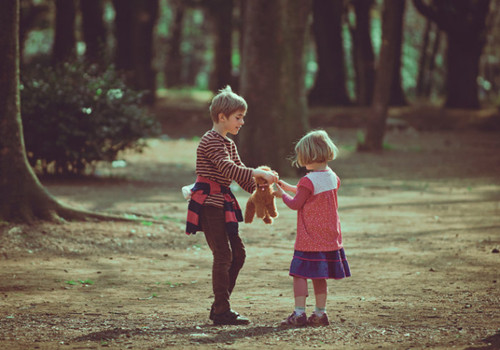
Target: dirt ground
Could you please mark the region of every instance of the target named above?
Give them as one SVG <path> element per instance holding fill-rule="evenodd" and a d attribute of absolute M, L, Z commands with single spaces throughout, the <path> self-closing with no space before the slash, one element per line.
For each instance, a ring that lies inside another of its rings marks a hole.
<path fill-rule="evenodd" d="M 181 197 L 180 187 L 193 182 L 196 140 L 163 137 L 149 141 L 150 147 L 142 154 L 124 154 L 121 162 L 98 167 L 97 177 L 77 180 L 42 179 L 47 189 L 60 200 L 75 206 L 103 212 L 147 215 L 166 223 L 73 222 L 27 226 L 2 223 L 0 230 L 0 349 L 159 349 L 171 347 L 186 349 L 453 349 L 500 349 L 500 139 L 498 132 L 464 130 L 419 132 L 410 128 L 390 131 L 386 138 L 386 150 L 378 155 L 354 152 L 359 131 L 352 128 L 328 128 L 341 151 L 340 158 L 330 164 L 342 179 L 339 201 L 345 248 L 353 276 L 347 279 L 329 282 L 328 312 L 331 322 L 329 327 L 281 328 L 278 323 L 293 310 L 292 278 L 287 275 L 294 242 L 296 213 L 277 202 L 280 215 L 273 225 L 256 222 L 239 226 L 247 248 L 247 260 L 232 296 L 232 307 L 253 321 L 247 326 L 214 326 L 207 320 L 211 301 L 211 255 L 202 233 L 187 237 L 183 232 L 187 202 Z M 236 188 L 235 193 L 243 207 L 249 194 Z M 311 286 L 307 313 L 315 308 Z"/>

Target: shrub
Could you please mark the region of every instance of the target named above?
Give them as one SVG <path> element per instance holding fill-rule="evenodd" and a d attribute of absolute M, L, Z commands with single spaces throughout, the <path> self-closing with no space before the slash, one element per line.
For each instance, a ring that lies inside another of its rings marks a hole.
<path fill-rule="evenodd" d="M 115 160 L 119 151 L 130 149 L 141 151 L 145 145 L 144 137 L 153 136 L 158 129 L 156 121 L 140 103 L 142 94 L 127 87 L 113 67 L 100 72 L 96 67 L 77 63 L 67 63 L 56 68 L 37 66 L 23 70 L 21 77 L 21 109 L 26 150 L 31 164 L 44 173 L 69 174 L 83 174 L 86 169 L 95 166 L 96 162 Z"/>

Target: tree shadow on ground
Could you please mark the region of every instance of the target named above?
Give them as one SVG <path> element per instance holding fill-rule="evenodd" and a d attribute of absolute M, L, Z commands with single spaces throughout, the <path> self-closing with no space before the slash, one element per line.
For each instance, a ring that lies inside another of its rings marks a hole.
<path fill-rule="evenodd" d="M 479 346 L 469 347 L 464 350 L 491 350 L 500 349 L 500 332 L 499 332 L 495 334 L 482 340 L 485 344 L 486 342 L 487 346 Z"/>
<path fill-rule="evenodd" d="M 157 329 L 134 328 L 134 329 L 115 328 L 91 333 L 73 339 L 77 342 L 92 341 L 110 341 L 118 338 L 122 336 L 130 337 L 137 336 L 164 336 L 170 334 L 183 334 L 192 336 L 192 342 L 202 344 L 224 343 L 250 337 L 263 336 L 272 333 L 280 334 L 287 331 L 289 328 L 269 326 L 253 326 L 242 328 L 228 328 L 221 329 L 221 327 L 210 324 L 185 327 L 165 327 Z"/>

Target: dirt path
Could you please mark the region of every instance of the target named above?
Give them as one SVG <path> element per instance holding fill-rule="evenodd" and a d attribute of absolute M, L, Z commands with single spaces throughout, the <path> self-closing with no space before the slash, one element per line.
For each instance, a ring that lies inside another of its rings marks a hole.
<path fill-rule="evenodd" d="M 234 349 L 331 349 L 335 348 L 360 349 L 500 349 L 500 253 L 500 141 L 498 134 L 473 132 L 391 132 L 387 138 L 387 152 L 376 155 L 354 153 L 356 130 L 332 130 L 332 134 L 341 148 L 341 158 L 331 164 L 343 180 L 339 200 L 345 246 L 353 276 L 347 280 L 329 282 L 328 312 L 333 325 L 323 328 L 281 328 L 278 323 L 291 312 L 293 305 L 291 279 L 287 274 L 295 232 L 295 213 L 278 203 L 280 216 L 271 227 L 260 222 L 240 226 L 247 248 L 247 260 L 232 298 L 232 307 L 253 320 L 249 326 L 212 326 L 207 318 L 211 299 L 211 254 L 201 234 L 188 238 L 183 232 L 186 203 L 180 195 L 180 186 L 192 182 L 196 142 L 184 140 L 153 140 L 146 153 L 125 155 L 126 167 L 100 167 L 99 173 L 110 178 L 62 182 L 44 181 L 49 191 L 65 202 L 94 210 L 145 214 L 168 220 L 168 224 L 78 223 L 32 226 L 0 225 L 0 349 L 156 349 L 172 347 L 187 349 L 211 348 Z M 248 195 L 240 190 L 235 193 L 243 205 Z M 313 297 L 308 299 L 308 313 L 314 307 Z"/>

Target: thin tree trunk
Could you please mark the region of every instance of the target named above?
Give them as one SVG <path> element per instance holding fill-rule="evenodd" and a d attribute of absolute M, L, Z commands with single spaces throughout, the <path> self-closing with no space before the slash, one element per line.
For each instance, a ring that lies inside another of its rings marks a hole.
<path fill-rule="evenodd" d="M 182 66 L 181 47 L 183 23 L 184 21 L 185 7 L 181 0 L 174 3 L 175 9 L 175 13 L 173 21 L 169 31 L 171 33 L 169 37 L 165 70 L 165 82 L 167 87 L 179 87 L 182 83 Z"/>
<path fill-rule="evenodd" d="M 353 0 L 352 3 L 354 7 L 356 22 L 355 26 L 351 32 L 353 37 L 353 57 L 356 76 L 356 96 L 357 104 L 363 106 L 371 105 L 373 94 L 375 70 L 374 69 L 375 57 L 371 40 L 370 13 L 373 4 L 373 0 Z"/>
<path fill-rule="evenodd" d="M 134 15 L 134 34 L 132 38 L 133 46 L 134 72 L 134 86 L 138 89 L 146 92 L 142 102 L 149 104 L 154 104 L 156 93 L 156 73 L 152 65 L 154 51 L 153 42 L 154 29 L 158 16 L 158 0 L 150 0 L 144 1 L 140 0 L 136 0 L 136 11 Z"/>
<path fill-rule="evenodd" d="M 390 98 L 391 85 L 393 84 L 394 66 L 398 54 L 397 49 L 397 43 L 398 17 L 404 4 L 401 0 L 384 0 L 384 5 L 382 23 L 382 44 L 376 72 L 376 78 L 374 96 L 366 132 L 364 143 L 358 145 L 358 149 L 363 150 L 375 151 L 382 150 L 387 114 Z"/>
<path fill-rule="evenodd" d="M 231 60 L 232 52 L 232 43 L 233 23 L 232 16 L 234 4 L 233 5 L 233 0 L 209 0 L 207 3 L 207 7 L 213 22 L 215 30 L 214 69 L 210 87 L 212 91 L 216 91 L 229 84 L 230 86 L 233 82 L 232 73 L 232 64 Z"/>
<path fill-rule="evenodd" d="M 422 97 L 423 95 L 425 78 L 427 74 L 427 63 L 429 59 L 428 49 L 430 34 L 432 26 L 432 23 L 428 18 L 426 22 L 426 27 L 424 31 L 424 35 L 422 44 L 421 49 L 419 61 L 419 66 L 416 84 L 416 97 Z"/>
<path fill-rule="evenodd" d="M 293 173 L 287 158 L 293 151 L 293 143 L 299 139 L 308 128 L 307 117 L 307 106 L 304 79 L 304 65 L 303 54 L 307 20 L 311 4 L 308 0 L 287 1 L 283 0 L 270 1 L 266 0 L 253 0 L 245 2 L 245 14 L 244 45 L 243 53 L 244 57 L 241 80 L 241 94 L 247 100 L 249 108 L 245 126 L 239 135 L 239 150 L 246 165 L 253 166 L 266 164 L 284 175 Z"/>
<path fill-rule="evenodd" d="M 341 105 L 350 105 L 350 100 L 347 93 L 345 72 L 344 53 L 342 35 L 342 24 L 343 4 L 343 0 L 313 0 L 313 32 L 316 45 L 318 68 L 314 85 L 309 94 L 308 99 L 310 105 L 322 105 L 326 106 Z"/>
<path fill-rule="evenodd" d="M 104 63 L 106 39 L 106 29 L 104 23 L 102 1 L 100 0 L 80 0 L 80 5 L 82 16 L 82 26 L 83 36 L 86 44 L 85 57 L 88 62 L 95 63 Z"/>
<path fill-rule="evenodd" d="M 430 98 L 432 90 L 433 84 L 433 78 L 436 65 L 436 57 L 440 46 L 442 34 L 438 27 L 433 25 L 435 35 L 434 36 L 434 40 L 432 49 L 431 54 L 429 58 L 428 67 L 426 71 L 426 77 L 424 81 L 424 87 L 423 94 L 426 98 Z"/>
<path fill-rule="evenodd" d="M 396 27 L 397 25 L 396 36 L 396 46 L 397 55 L 396 60 L 394 66 L 393 81 L 391 90 L 390 105 L 393 106 L 403 106 L 407 105 L 406 97 L 403 90 L 402 83 L 401 75 L 402 61 L 401 63 L 402 55 L 403 38 L 404 28 L 404 19 L 405 7 L 406 1 L 402 1 L 402 5 L 396 19 L 397 20 Z"/>
<path fill-rule="evenodd" d="M 71 60 L 76 57 L 76 36 L 75 32 L 76 10 L 76 5 L 75 0 L 56 0 L 56 17 L 55 34 L 52 60 L 54 64 L 57 64 Z"/>
<path fill-rule="evenodd" d="M 116 42 L 115 63 L 118 70 L 129 72 L 133 69 L 134 65 L 133 56 L 133 43 L 132 41 L 134 28 L 133 24 L 133 17 L 134 5 L 132 1 L 113 0 L 113 4 L 115 11 L 115 34 Z"/>
<path fill-rule="evenodd" d="M 478 91 L 477 78 L 479 74 L 479 61 L 482 51 L 482 45 L 478 45 L 477 41 L 466 41 L 462 35 L 456 35 L 453 33 L 448 33 L 447 66 L 446 84 L 447 96 L 445 107 L 450 108 L 468 108 L 475 109 L 480 107 L 478 95 Z"/>
<path fill-rule="evenodd" d="M 129 1 L 117 0 L 113 0 L 113 2 L 116 13 L 115 21 L 117 46 L 115 60 L 117 68 L 125 73 L 129 84 L 135 88 L 141 90 L 146 91 L 143 101 L 148 104 L 153 104 L 155 100 L 156 82 L 155 72 L 152 67 L 153 49 L 153 31 L 158 15 L 158 0 L 150 0 L 146 1 L 136 0 Z"/>

